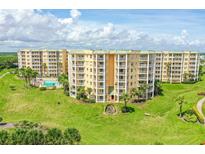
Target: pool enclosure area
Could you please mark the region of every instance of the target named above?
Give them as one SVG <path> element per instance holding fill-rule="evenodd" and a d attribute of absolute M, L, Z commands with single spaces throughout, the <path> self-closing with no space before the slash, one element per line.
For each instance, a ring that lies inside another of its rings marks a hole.
<path fill-rule="evenodd" d="M 62 86 L 58 81 L 57 79 L 53 78 L 36 78 L 36 79 L 32 81 L 32 85 L 36 87 L 48 89 L 51 89 L 62 88 Z"/>

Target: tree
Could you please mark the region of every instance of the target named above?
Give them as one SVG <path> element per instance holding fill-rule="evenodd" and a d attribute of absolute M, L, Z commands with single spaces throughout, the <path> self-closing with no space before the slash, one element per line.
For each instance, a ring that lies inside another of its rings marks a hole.
<path fill-rule="evenodd" d="M 9 144 L 9 133 L 7 131 L 3 130 L 1 131 L 0 132 L 0 145 L 5 145 Z"/>
<path fill-rule="evenodd" d="M 64 90 L 64 94 L 68 96 L 69 96 L 69 87 L 68 76 L 66 74 L 62 74 L 59 76 L 58 77 L 59 84 L 60 82 L 63 86 Z"/>
<path fill-rule="evenodd" d="M 28 132 L 27 133 L 25 137 L 25 143 L 28 145 L 41 145 L 45 144 L 45 137 L 42 131 L 40 130 L 34 129 L 32 129 Z"/>
<path fill-rule="evenodd" d="M 75 144 L 79 144 L 80 140 L 81 140 L 81 136 L 78 130 L 74 128 L 67 128 L 64 132 L 64 137 L 66 144 L 71 144 L 71 145 Z"/>
<path fill-rule="evenodd" d="M 163 90 L 162 91 L 161 82 L 159 80 L 155 80 L 154 87 L 154 95 L 161 95 Z"/>
<path fill-rule="evenodd" d="M 3 119 L 0 115 L 0 122 L 4 121 L 3 120 Z"/>
<path fill-rule="evenodd" d="M 88 95 L 89 99 L 90 97 L 92 92 L 92 88 L 87 88 L 86 91 Z"/>
<path fill-rule="evenodd" d="M 201 65 L 199 66 L 199 70 L 198 77 L 199 75 L 199 80 L 202 80 L 202 77 L 204 73 L 203 70 L 203 66 Z"/>
<path fill-rule="evenodd" d="M 183 76 L 184 76 L 185 83 L 187 81 L 193 81 L 195 76 L 193 76 L 195 75 L 189 72 L 185 72 Z"/>
<path fill-rule="evenodd" d="M 38 74 L 35 70 L 34 72 L 30 67 L 25 68 L 24 66 L 23 68 L 19 69 L 19 76 L 23 78 L 25 80 L 27 88 L 28 86 L 29 88 L 32 79 L 36 78 Z"/>
<path fill-rule="evenodd" d="M 68 76 L 66 74 L 62 74 L 59 76 L 58 77 L 59 84 L 60 82 L 62 85 L 66 85 L 64 84 L 68 83 Z"/>
<path fill-rule="evenodd" d="M 126 113 L 127 111 L 127 104 L 130 99 L 130 97 L 128 93 L 124 92 L 123 92 L 120 98 L 120 99 L 124 101 L 124 107 Z"/>
<path fill-rule="evenodd" d="M 169 62 L 167 63 L 166 64 L 166 70 L 167 74 L 168 82 L 170 82 L 171 68 L 171 63 Z"/>
<path fill-rule="evenodd" d="M 79 87 L 77 90 L 77 94 L 76 98 L 79 100 L 86 100 L 87 98 L 86 91 L 84 87 Z"/>
<path fill-rule="evenodd" d="M 53 129 L 49 129 L 46 135 L 46 144 L 53 145 L 60 145 L 60 144 L 64 143 L 63 136 L 61 130 L 56 128 L 51 128 Z"/>
<path fill-rule="evenodd" d="M 183 115 L 183 107 L 186 102 L 184 98 L 184 96 L 180 96 L 176 98 L 176 102 L 178 103 L 179 107 L 179 114 L 181 118 Z"/>
<path fill-rule="evenodd" d="M 68 82 L 64 84 L 64 94 L 68 96 L 70 95 L 69 92 L 69 83 Z"/>
<path fill-rule="evenodd" d="M 46 63 L 43 63 L 42 65 L 43 73 L 41 74 L 45 74 L 43 75 L 47 74 L 47 67 Z"/>
<path fill-rule="evenodd" d="M 147 88 L 148 90 L 148 85 L 147 84 L 143 84 L 139 86 L 141 87 L 138 88 L 138 93 L 137 94 L 139 100 L 139 97 L 143 96 L 146 92 Z"/>

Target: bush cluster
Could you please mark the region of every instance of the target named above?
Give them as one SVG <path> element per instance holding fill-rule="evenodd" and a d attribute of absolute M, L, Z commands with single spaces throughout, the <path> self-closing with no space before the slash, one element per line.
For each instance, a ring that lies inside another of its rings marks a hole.
<path fill-rule="evenodd" d="M 19 123 L 18 124 L 15 129 L 11 131 L 1 130 L 0 133 L 0 145 L 61 145 L 72 144 L 70 145 L 79 144 L 81 139 L 81 138 L 80 134 L 78 130 L 74 128 L 68 128 L 63 131 L 63 133 L 59 128 L 42 129 L 42 126 L 36 123 L 28 122 L 29 121 L 24 121 Z"/>
<path fill-rule="evenodd" d="M 40 89 L 39 87 L 40 91 L 44 91 L 48 88 L 44 87 L 40 87 Z"/>

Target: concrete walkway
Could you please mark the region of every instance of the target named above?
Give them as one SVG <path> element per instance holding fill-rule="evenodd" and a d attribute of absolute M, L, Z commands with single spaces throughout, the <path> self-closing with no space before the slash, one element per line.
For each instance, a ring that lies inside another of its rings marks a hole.
<path fill-rule="evenodd" d="M 0 76 L 0 79 L 4 77 L 5 76 L 11 72 L 7 72 L 5 73 Z"/>
<path fill-rule="evenodd" d="M 199 113 L 203 116 L 203 117 L 205 121 L 205 117 L 202 110 L 203 105 L 205 102 L 205 97 L 203 98 L 197 102 L 197 109 Z"/>

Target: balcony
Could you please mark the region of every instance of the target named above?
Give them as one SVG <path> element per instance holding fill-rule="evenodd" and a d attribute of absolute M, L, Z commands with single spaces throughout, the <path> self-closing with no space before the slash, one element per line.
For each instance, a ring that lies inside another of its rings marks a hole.
<path fill-rule="evenodd" d="M 147 68 L 147 64 L 140 64 L 140 67 L 143 68 Z"/>
<path fill-rule="evenodd" d="M 119 61 L 126 61 L 126 58 L 124 56 L 123 58 L 119 58 Z"/>

